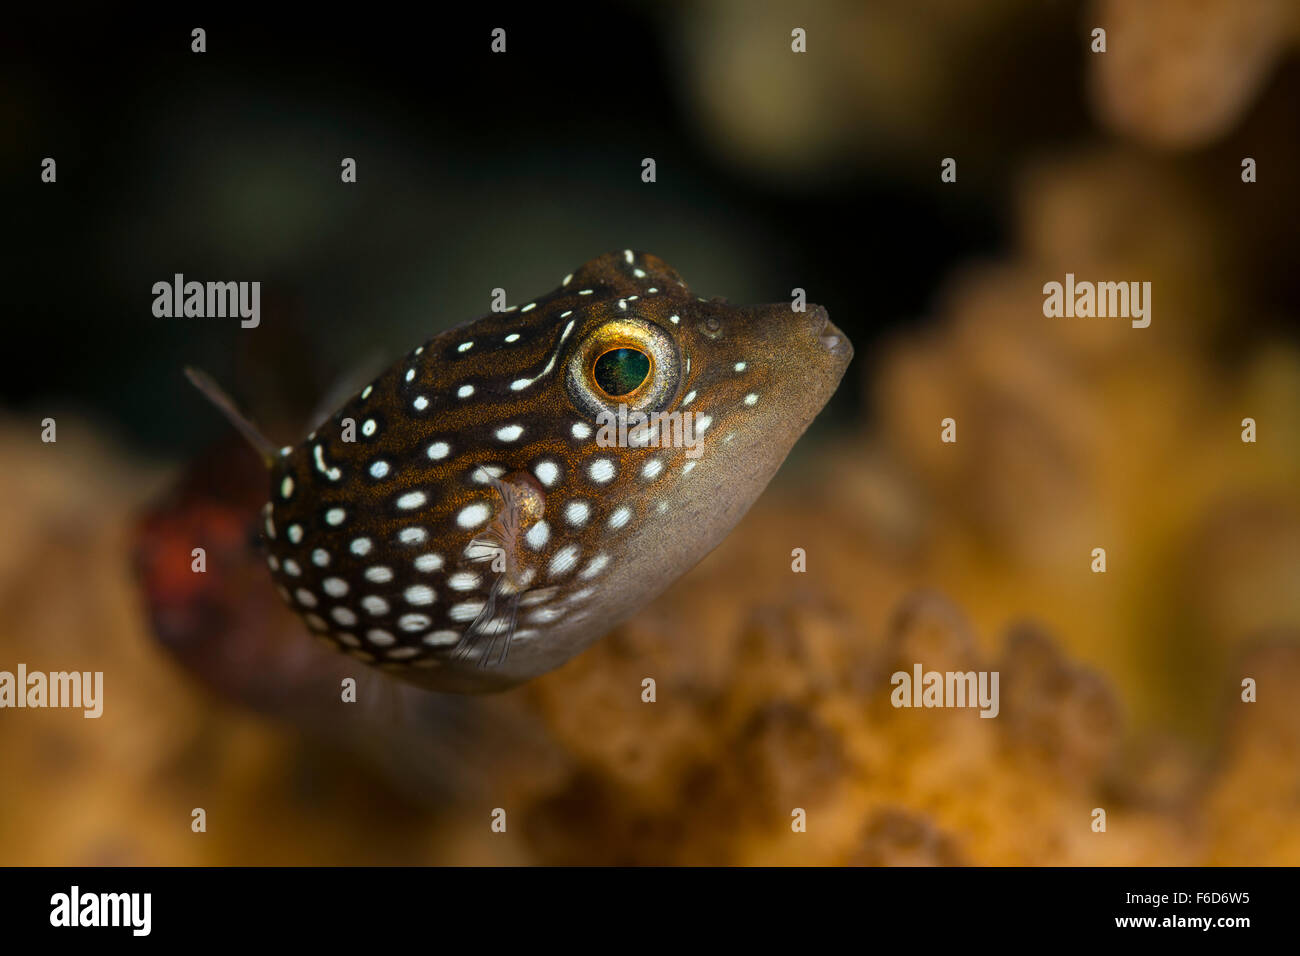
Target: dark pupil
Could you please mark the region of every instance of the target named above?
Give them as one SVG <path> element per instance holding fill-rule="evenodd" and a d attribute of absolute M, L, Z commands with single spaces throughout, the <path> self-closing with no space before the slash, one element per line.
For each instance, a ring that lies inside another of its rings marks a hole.
<path fill-rule="evenodd" d="M 621 396 L 633 391 L 644 382 L 650 371 L 650 359 L 644 352 L 629 348 L 617 348 L 606 352 L 599 356 L 594 365 L 594 376 L 597 384 L 607 394 L 613 396 Z"/>

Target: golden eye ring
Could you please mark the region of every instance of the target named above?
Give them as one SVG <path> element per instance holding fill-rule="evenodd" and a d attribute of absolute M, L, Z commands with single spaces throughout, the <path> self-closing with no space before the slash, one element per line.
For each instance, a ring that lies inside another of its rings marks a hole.
<path fill-rule="evenodd" d="M 663 410 L 676 398 L 681 378 L 682 358 L 680 348 L 671 332 L 638 315 L 621 315 L 590 331 L 576 346 L 568 362 L 565 385 L 579 413 L 594 419 L 622 406 L 639 411 Z"/>

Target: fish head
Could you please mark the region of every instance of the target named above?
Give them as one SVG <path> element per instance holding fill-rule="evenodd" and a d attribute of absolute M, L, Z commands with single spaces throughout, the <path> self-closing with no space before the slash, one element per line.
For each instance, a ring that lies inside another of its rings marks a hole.
<path fill-rule="evenodd" d="M 560 665 L 630 616 L 714 549 L 761 493 L 795 443 L 835 390 L 852 356 L 852 345 L 818 305 L 799 310 L 788 304 L 744 307 L 695 296 L 672 268 L 655 256 L 629 250 L 595 258 L 550 293 L 443 333 L 408 354 L 274 465 L 266 525 L 272 569 L 284 594 L 313 629 L 354 656 L 433 689 L 467 692 L 505 689 Z M 350 422 L 358 430 L 353 441 L 338 437 Z"/>
<path fill-rule="evenodd" d="M 579 555 L 571 586 L 541 584 L 548 606 L 539 612 L 525 610 L 516 643 L 521 662 L 534 648 L 549 661 L 566 659 L 631 615 L 714 549 L 758 498 L 796 442 L 835 391 L 853 355 L 852 345 L 819 305 L 796 311 L 790 302 L 746 307 L 696 296 L 669 265 L 654 255 L 626 250 L 594 259 L 571 276 L 568 287 L 593 290 L 587 302 L 551 332 L 565 341 L 554 376 L 540 394 L 530 430 L 542 447 L 558 441 L 561 479 L 545 491 L 549 532 L 546 555 Z M 527 451 L 515 465 L 536 469 L 536 454 Z"/>

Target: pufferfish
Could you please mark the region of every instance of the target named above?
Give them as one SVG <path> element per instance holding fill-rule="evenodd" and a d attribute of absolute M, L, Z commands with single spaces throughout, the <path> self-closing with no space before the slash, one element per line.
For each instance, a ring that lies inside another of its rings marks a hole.
<path fill-rule="evenodd" d="M 271 497 L 261 517 L 267 563 L 283 598 L 313 632 L 353 657 L 425 688 L 449 693 L 504 690 L 559 666 L 641 608 L 718 545 L 759 496 L 795 443 L 837 388 L 854 350 L 820 305 L 797 310 L 789 303 L 744 307 L 694 296 L 671 266 L 652 255 L 627 250 L 594 258 L 545 295 L 442 333 L 411 351 L 343 405 L 301 443 L 276 450 L 204 374 L 188 374 L 261 452 L 271 472 Z M 646 419 L 681 426 L 648 428 Z"/>

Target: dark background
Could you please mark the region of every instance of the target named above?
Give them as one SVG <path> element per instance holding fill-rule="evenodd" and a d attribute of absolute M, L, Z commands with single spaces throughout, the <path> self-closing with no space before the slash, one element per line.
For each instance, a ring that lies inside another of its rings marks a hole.
<path fill-rule="evenodd" d="M 1015 66 L 991 84 L 969 84 L 955 112 L 987 139 L 1007 130 L 1000 155 L 973 156 L 961 174 L 981 187 L 938 192 L 938 158 L 900 170 L 886 159 L 824 165 L 811 174 L 784 178 L 739 169 L 711 145 L 691 109 L 674 5 L 577 4 L 563 12 L 439 11 L 431 18 L 266 16 L 238 25 L 206 16 L 167 20 L 27 23 L 7 33 L 0 81 L 7 91 L 3 180 L 10 227 L 6 373 L 0 381 L 5 403 L 40 412 L 73 406 L 156 451 L 193 451 L 223 427 L 179 377 L 183 363 L 203 365 L 263 418 L 299 418 L 358 357 L 383 361 L 434 332 L 485 313 L 491 287 L 504 286 L 512 300 L 551 289 L 565 273 L 597 254 L 630 246 L 654 252 L 678 268 L 697 293 L 757 302 L 784 299 L 796 284 L 828 309 L 866 357 L 882 332 L 925 311 L 937 281 L 959 260 L 999 249 L 1004 225 L 1002 184 L 1016 153 L 1056 142 L 1084 116 L 1075 70 L 1041 70 L 1074 27 L 1067 9 L 1044 10 L 997 40 Z M 153 318 L 151 285 L 177 272 L 197 280 L 261 280 L 262 327 L 243 331 L 231 320 Z M 863 362 L 856 362 L 831 415 L 853 415 Z M 358 183 L 342 185 L 338 165 L 344 155 L 358 159 Z M 191 54 L 189 30 L 198 23 L 208 31 L 208 53 Z M 58 185 L 39 182 L 40 162 L 47 154 L 58 161 Z M 490 30 L 507 28 L 508 54 L 489 53 Z M 640 160 L 649 155 L 658 163 L 658 183 L 642 184 Z M 1021 83 L 1020 74 L 1055 77 L 1052 83 Z M 1010 135 L 1036 116 L 1032 136 Z"/>
<path fill-rule="evenodd" d="M 59 12 L 39 22 L 10 15 L 0 36 L 0 198 L 4 211 L 4 367 L 0 382 L 0 665 L 103 670 L 112 690 L 103 720 L 28 709 L 0 720 L 0 864 L 543 863 L 1293 865 L 1300 860 L 1300 260 L 1300 16 L 1288 0 L 816 0 L 701 0 L 360 12 L 164 17 Z M 246 529 L 265 492 L 255 458 L 180 374 L 187 363 L 208 369 L 278 442 L 297 440 L 334 383 L 486 311 L 495 286 L 516 302 L 543 292 L 592 256 L 632 246 L 664 257 L 701 295 L 776 302 L 800 285 L 852 336 L 857 352 L 844 383 L 770 488 L 716 552 L 625 625 L 562 668 L 506 695 L 429 699 L 413 720 L 382 707 L 322 718 L 318 694 L 293 670 L 323 659 L 270 589 Z M 890 707 L 888 673 L 944 660 L 1006 673 L 1000 719 Z M 1153 324 L 1044 318 L 1041 285 L 1070 271 L 1085 279 L 1152 281 Z M 152 317 L 154 282 L 188 279 L 262 282 L 262 322 Z M 219 543 L 206 578 L 190 573 L 198 533 Z M 647 709 L 638 692 L 644 675 L 659 675 L 665 704 Z M 510 835 L 489 831 L 488 810 L 510 805 Z M 789 831 L 791 806 L 810 810 L 807 835 Z M 211 810 L 211 833 L 189 831 L 196 806 Z M 807 26 L 808 54 L 790 52 L 791 27 Z M 1096 24 L 1109 29 L 1109 52 L 1088 52 Z M 39 182 L 43 156 L 58 160 L 58 184 Z M 939 442 L 938 422 L 959 420 L 959 442 Z M 357 159 L 359 183 L 340 183 L 341 158 Z M 939 181 L 944 156 L 959 159 L 958 183 Z M 807 550 L 809 574 L 791 575 L 792 548 Z M 43 417 L 58 417 L 58 444 L 40 440 Z M 1259 182 L 1241 182 L 1242 157 L 1258 159 Z M 494 26 L 507 29 L 508 53 L 489 52 Z M 207 53 L 190 53 L 193 26 L 207 29 Z M 1258 703 L 1240 699 L 1244 677 L 1258 678 Z M 640 182 L 645 156 L 657 159 L 658 183 Z M 1106 836 L 1089 827 L 1097 806 L 1110 815 Z M 1258 442 L 1242 441 L 1244 417 L 1258 420 Z M 211 489 L 245 490 L 236 507 Z"/>

